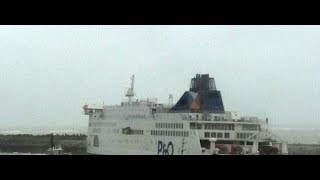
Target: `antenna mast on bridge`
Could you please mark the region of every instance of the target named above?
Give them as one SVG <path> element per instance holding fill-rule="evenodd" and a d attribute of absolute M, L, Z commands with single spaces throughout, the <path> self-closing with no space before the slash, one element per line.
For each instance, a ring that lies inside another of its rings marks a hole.
<path fill-rule="evenodd" d="M 134 91 L 134 75 L 132 75 L 131 79 L 130 77 L 131 83 L 131 85 L 126 94 L 126 97 L 128 97 L 130 103 L 132 100 L 132 96 L 133 98 L 135 94 Z"/>

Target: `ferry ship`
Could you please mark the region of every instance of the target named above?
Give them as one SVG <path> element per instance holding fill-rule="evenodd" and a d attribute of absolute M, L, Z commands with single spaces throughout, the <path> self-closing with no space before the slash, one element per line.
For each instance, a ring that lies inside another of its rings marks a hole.
<path fill-rule="evenodd" d="M 169 95 L 169 104 L 158 103 L 156 99 L 148 98 L 144 100 L 135 99 L 134 86 L 134 74 L 131 78 L 131 83 L 130 87 L 126 93 L 126 99 L 121 102 L 121 104 L 113 106 L 105 105 L 98 107 L 83 105 L 84 114 L 89 116 L 89 122 L 87 142 L 87 153 L 91 154 L 110 155 L 288 155 L 287 143 L 272 133 L 268 127 L 268 119 L 260 119 L 257 117 L 251 117 L 241 116 L 239 112 L 231 111 L 225 111 L 222 98 L 221 93 L 216 87 L 214 78 L 209 77 L 209 74 L 198 74 L 192 79 L 189 90 L 184 92 L 178 101 L 174 105 L 172 95 Z"/>

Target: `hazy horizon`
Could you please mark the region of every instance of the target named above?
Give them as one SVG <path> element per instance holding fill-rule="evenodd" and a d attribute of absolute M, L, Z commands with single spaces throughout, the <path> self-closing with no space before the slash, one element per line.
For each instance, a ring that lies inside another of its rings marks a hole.
<path fill-rule="evenodd" d="M 120 103 L 130 82 L 130 77 L 133 73 L 136 77 L 135 90 L 138 98 L 157 97 L 160 102 L 168 103 L 168 94 L 173 94 L 174 103 L 180 98 L 184 91 L 189 89 L 190 79 L 197 74 L 208 74 L 215 78 L 217 89 L 221 91 L 225 110 L 238 111 L 242 114 L 257 116 L 263 119 L 267 117 L 272 125 L 282 127 L 320 128 L 319 116 L 320 100 L 319 89 L 320 75 L 320 52 L 317 48 L 320 44 L 320 26 L 32 26 L 28 26 L 0 26 L 0 80 L 2 84 L 0 91 L 0 99 L 2 103 L 0 114 L 0 123 L 1 129 L 27 128 L 86 128 L 88 123 L 88 117 L 82 114 L 82 106 L 86 103 L 112 105 Z"/>

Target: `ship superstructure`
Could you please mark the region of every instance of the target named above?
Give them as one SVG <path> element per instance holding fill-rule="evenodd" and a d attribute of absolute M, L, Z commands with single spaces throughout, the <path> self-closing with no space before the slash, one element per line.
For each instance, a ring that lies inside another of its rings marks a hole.
<path fill-rule="evenodd" d="M 217 90 L 214 79 L 210 78 L 208 74 L 197 74 L 191 81 L 190 88 L 181 97 L 176 104 L 172 104 L 172 95 L 169 95 L 169 104 L 164 104 L 158 103 L 156 99 L 150 99 L 142 100 L 134 99 L 134 76 L 131 77 L 131 86 L 125 95 L 129 98 L 115 106 L 104 106 L 100 108 L 92 107 L 87 105 L 83 106 L 84 114 L 89 115 L 89 122 L 87 144 L 87 152 L 93 154 L 120 155 L 203 155 L 226 154 L 288 154 L 287 143 L 274 135 L 268 130 L 268 119 L 262 120 L 255 117 L 242 117 L 239 112 L 225 111 L 224 107 L 221 92 Z"/>

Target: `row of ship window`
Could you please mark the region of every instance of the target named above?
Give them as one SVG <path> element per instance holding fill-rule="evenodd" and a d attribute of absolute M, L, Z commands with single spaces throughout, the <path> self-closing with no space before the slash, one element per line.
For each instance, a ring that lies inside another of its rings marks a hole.
<path fill-rule="evenodd" d="M 156 123 L 156 128 L 160 128 L 171 129 L 183 129 L 183 124 L 181 123 Z"/>
<path fill-rule="evenodd" d="M 211 123 L 206 123 L 205 125 L 204 123 L 204 128 L 207 129 L 223 130 L 234 130 L 234 124 L 227 124 Z"/>
<path fill-rule="evenodd" d="M 230 138 L 230 133 L 214 132 L 205 132 L 204 135 L 205 138 Z M 244 139 L 248 138 L 254 134 L 252 133 L 237 133 L 237 138 L 240 139 Z"/>
<path fill-rule="evenodd" d="M 256 131 L 260 130 L 260 126 L 259 125 L 249 124 L 243 124 L 242 126 L 242 130 L 247 131 Z"/>
<path fill-rule="evenodd" d="M 234 130 L 235 126 L 234 124 L 229 124 L 213 123 L 204 123 L 203 126 L 204 124 L 204 129 L 222 130 Z M 190 129 L 202 129 L 202 124 L 192 122 L 191 124 L 190 122 Z"/>
<path fill-rule="evenodd" d="M 208 132 L 205 132 L 204 135 L 204 137 L 209 138 L 210 137 L 215 138 L 230 138 L 230 133 L 215 132 L 210 132 L 212 133 Z M 224 137 L 223 136 L 224 134 Z"/>
<path fill-rule="evenodd" d="M 133 135 L 143 135 L 144 133 L 144 131 L 142 130 L 131 129 L 130 127 L 125 127 L 127 128 L 122 128 L 122 134 Z"/>
<path fill-rule="evenodd" d="M 145 131 L 141 130 L 132 130 L 131 134 L 142 135 L 143 135 L 143 132 Z"/>
<path fill-rule="evenodd" d="M 214 123 L 205 123 L 201 124 L 199 123 L 191 122 L 190 125 L 190 129 L 204 129 L 221 130 L 235 130 L 235 126 L 234 124 L 230 124 Z M 260 126 L 259 125 L 251 124 L 242 124 L 242 130 L 247 131 L 256 131 L 260 130 Z"/>
<path fill-rule="evenodd" d="M 214 119 L 211 119 L 213 118 L 209 115 L 210 116 L 200 116 L 197 114 L 194 116 L 196 117 L 189 115 L 189 119 L 195 119 L 199 120 L 200 118 L 198 117 L 201 117 L 201 120 L 209 120 L 222 121 L 220 120 L 224 121 L 222 120 L 228 120 L 224 117 L 218 116 L 214 116 Z M 185 117 L 186 119 L 186 116 Z"/>
<path fill-rule="evenodd" d="M 253 135 L 253 133 L 237 133 L 237 138 L 240 139 L 247 139 L 249 137 Z"/>
<path fill-rule="evenodd" d="M 157 130 L 151 130 L 151 135 L 158 136 L 174 136 L 187 137 L 189 136 L 189 132 L 183 131 L 173 131 Z"/>

